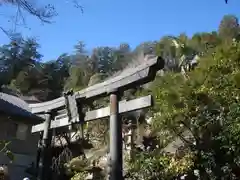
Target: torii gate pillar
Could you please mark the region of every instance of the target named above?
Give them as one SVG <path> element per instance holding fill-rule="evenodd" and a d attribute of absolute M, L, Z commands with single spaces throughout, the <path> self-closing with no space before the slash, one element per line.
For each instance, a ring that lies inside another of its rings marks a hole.
<path fill-rule="evenodd" d="M 49 159 L 50 154 L 49 153 L 51 141 L 52 136 L 50 128 L 51 120 L 51 111 L 47 111 L 49 112 L 45 112 L 45 116 L 44 129 L 42 139 L 42 152 L 40 155 L 40 160 L 41 164 L 40 173 L 36 175 L 38 176 L 37 178 L 41 180 L 45 180 L 46 179 L 50 180 L 51 178 L 50 173 L 51 175 L 50 164 L 51 166 L 50 161 L 51 158 Z M 37 161 L 38 165 L 37 168 L 39 165 L 39 161 L 38 163 Z"/>
<path fill-rule="evenodd" d="M 110 92 L 110 180 L 121 180 L 123 179 L 122 162 L 122 123 L 120 118 L 119 120 L 119 106 L 118 108 L 119 92 L 116 90 L 114 90 Z"/>

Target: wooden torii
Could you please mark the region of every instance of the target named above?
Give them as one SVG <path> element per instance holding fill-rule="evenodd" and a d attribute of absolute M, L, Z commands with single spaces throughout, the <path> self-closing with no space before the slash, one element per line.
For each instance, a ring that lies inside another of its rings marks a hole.
<path fill-rule="evenodd" d="M 155 56 L 150 58 L 142 64 L 134 68 L 130 68 L 124 71 L 119 75 L 103 82 L 89 87 L 78 92 L 73 93 L 69 93 L 62 97 L 46 102 L 29 105 L 33 114 L 37 114 L 45 119 L 45 122 L 32 127 L 32 133 L 41 132 L 41 139 L 43 155 L 39 156 L 41 160 L 42 166 L 40 176 L 40 180 L 48 180 L 49 178 L 50 168 L 48 164 L 49 157 L 47 153 L 50 145 L 51 133 L 51 129 L 58 128 L 75 124 L 79 124 L 98 119 L 106 117 L 110 117 L 110 163 L 109 161 L 110 169 L 110 180 L 123 180 L 122 163 L 122 124 L 118 115 L 124 113 L 149 107 L 153 104 L 151 95 L 128 101 L 119 101 L 120 97 L 124 91 L 149 82 L 155 79 L 156 72 L 164 68 L 165 61 L 160 57 Z M 110 94 L 110 105 L 107 107 L 95 110 L 89 111 L 84 114 L 81 108 L 83 104 L 90 100 L 95 100 L 101 97 L 105 97 Z M 62 108 L 68 107 L 65 115 L 57 116 Z M 37 163 L 37 169 L 39 166 Z"/>

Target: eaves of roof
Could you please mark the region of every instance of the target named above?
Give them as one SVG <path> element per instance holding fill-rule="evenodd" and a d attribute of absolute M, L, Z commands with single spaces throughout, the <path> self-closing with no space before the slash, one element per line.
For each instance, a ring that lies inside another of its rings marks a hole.
<path fill-rule="evenodd" d="M 36 115 L 32 113 L 31 114 L 31 110 L 27 102 L 15 96 L 10 95 L 5 93 L 0 92 L 0 112 L 2 112 L 2 113 L 14 116 L 19 116 L 28 120 L 30 124 L 34 124 L 37 122 L 39 122 L 43 120 Z"/>

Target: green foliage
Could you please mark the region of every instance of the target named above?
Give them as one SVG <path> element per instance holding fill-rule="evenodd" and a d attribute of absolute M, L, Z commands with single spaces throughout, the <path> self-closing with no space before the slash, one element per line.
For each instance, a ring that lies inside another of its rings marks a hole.
<path fill-rule="evenodd" d="M 193 174 L 194 170 L 199 170 L 199 179 L 240 179 L 240 140 L 240 110 L 239 106 L 240 80 L 240 51 L 238 19 L 234 16 L 223 16 L 218 32 L 209 32 L 195 33 L 191 38 L 184 34 L 177 36 L 164 36 L 157 42 L 144 42 L 131 51 L 129 44 L 123 43 L 118 47 L 96 47 L 90 55 L 86 50 L 85 44 L 81 41 L 75 46 L 75 54 L 62 54 L 55 60 L 45 63 L 41 62 L 41 55 L 38 51 L 39 45 L 34 39 L 26 39 L 16 38 L 13 43 L 2 46 L 0 50 L 0 62 L 1 66 L 0 77 L 0 83 L 3 91 L 8 89 L 17 94 L 26 95 L 34 95 L 42 101 L 53 99 L 62 95 L 63 91 L 70 89 L 77 91 L 105 80 L 117 74 L 132 63 L 134 65 L 141 63 L 143 58 L 134 58 L 144 54 L 155 54 L 163 56 L 166 61 L 166 67 L 164 71 L 164 76 L 158 76 L 149 86 L 137 87 L 125 92 L 123 98 L 129 99 L 151 93 L 154 98 L 155 105 L 148 113 L 142 112 L 143 116 L 152 116 L 152 122 L 146 126 L 147 130 L 151 131 L 149 139 L 154 136 L 156 145 L 151 149 L 143 149 L 141 153 L 135 149 L 134 158 L 127 163 L 128 178 L 152 180 L 159 179 L 179 179 L 184 175 L 197 179 Z M 88 122 L 85 128 L 89 139 L 95 147 L 101 147 L 107 144 L 109 126 L 107 120 Z M 86 177 L 86 172 L 90 165 L 81 158 L 75 168 L 65 165 L 74 175 L 73 179 L 80 179 Z M 109 98 L 104 98 L 89 103 L 87 109 L 99 108 L 107 105 Z M 180 72 L 182 67 L 192 66 L 191 62 L 195 56 L 200 57 L 196 69 L 188 68 L 184 75 Z M 3 150 L 11 159 L 12 155 L 5 146 L 6 142 L 2 142 Z M 177 147 L 171 146 L 177 141 Z"/>
<path fill-rule="evenodd" d="M 128 174 L 126 175 L 126 179 L 134 179 L 139 180 L 137 179 L 152 180 L 154 179 L 159 180 L 166 180 L 175 178 L 181 176 L 179 175 L 183 175 L 189 171 L 193 165 L 193 157 L 189 154 L 188 154 L 181 158 L 176 158 L 178 157 L 171 156 L 157 152 L 145 153 L 141 153 L 137 154 L 136 159 L 134 163 L 130 162 L 129 167 Z"/>
<path fill-rule="evenodd" d="M 184 79 L 182 75 L 177 73 L 168 73 L 163 77 L 156 79 L 151 88 L 152 92 L 155 97 L 155 106 L 152 111 L 159 114 L 154 118 L 152 126 L 158 131 L 164 130 L 171 132 L 174 136 L 179 137 L 183 140 L 184 144 L 190 148 L 195 157 L 195 168 L 199 169 L 203 175 L 210 169 L 212 173 L 206 175 L 210 178 L 219 178 L 223 176 L 226 178 L 239 178 L 236 169 L 239 169 L 238 149 L 239 141 L 238 137 L 239 131 L 239 91 L 239 73 L 240 43 L 232 43 L 231 46 L 222 45 L 215 48 L 215 54 L 210 54 L 201 59 L 197 68 L 193 71 L 189 73 L 189 80 Z M 183 135 L 184 132 L 189 132 L 192 138 L 190 139 Z M 224 169 L 229 169 L 226 173 Z M 229 171 L 233 172 L 229 174 Z"/>
<path fill-rule="evenodd" d="M 220 39 L 216 33 L 206 33 L 194 35 L 191 40 L 184 37 L 176 40 L 185 47 L 190 45 L 194 52 L 202 56 L 196 69 L 188 73 L 188 79 L 184 78 L 180 73 L 174 72 L 168 72 L 162 77 L 158 77 L 151 85 L 150 90 L 155 98 L 155 105 L 150 111 L 153 116 L 153 120 L 151 126 L 153 130 L 159 136 L 159 144 L 166 142 L 168 144 L 178 137 L 183 142 L 177 147 L 172 149 L 173 152 L 181 146 L 185 147 L 185 152 L 188 157 L 191 154 L 190 166 L 187 166 L 186 171 L 177 171 L 182 166 L 178 164 L 174 169 L 176 171 L 168 171 L 171 166 L 168 159 L 164 159 L 165 157 L 170 158 L 171 156 L 159 153 L 143 153 L 130 163 L 129 167 L 130 179 L 171 179 L 180 178 L 182 174 L 192 175 L 194 169 L 199 170 L 199 175 L 200 179 L 239 179 L 239 174 L 240 162 L 238 157 L 239 149 L 239 91 L 239 72 L 240 44 L 236 41 L 229 41 L 238 27 L 235 22 L 235 26 L 230 26 L 230 30 L 223 32 L 225 28 L 219 30 Z M 169 37 L 164 37 L 157 46 L 157 53 L 164 55 L 169 59 L 175 58 L 179 53 L 172 43 L 175 38 Z M 221 43 L 221 39 L 228 39 L 228 43 Z M 183 51 L 179 54 L 187 54 L 187 51 Z M 163 164 L 161 158 L 165 160 Z M 226 21 L 225 16 L 223 21 Z M 226 33 L 224 38 L 223 33 Z"/>
<path fill-rule="evenodd" d="M 87 173 L 85 172 L 78 172 L 80 173 L 76 173 L 71 179 L 72 180 L 85 180 L 86 176 L 87 178 Z"/>
<path fill-rule="evenodd" d="M 236 16 L 232 15 L 225 15 L 220 23 L 219 28 L 219 36 L 224 39 L 226 40 L 236 38 L 239 36 L 239 25 L 238 18 Z"/>

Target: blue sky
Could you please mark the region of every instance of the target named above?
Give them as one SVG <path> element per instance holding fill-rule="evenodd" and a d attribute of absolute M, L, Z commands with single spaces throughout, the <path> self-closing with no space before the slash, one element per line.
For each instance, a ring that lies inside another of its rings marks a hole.
<path fill-rule="evenodd" d="M 233 14 L 240 18 L 240 0 L 229 0 L 227 6 L 223 0 L 135 0 L 79 0 L 85 9 L 83 15 L 80 10 L 73 7 L 71 3 L 64 0 L 50 0 L 49 3 L 54 3 L 59 14 L 54 20 L 54 23 L 49 25 L 42 25 L 37 19 L 30 17 L 26 18 L 29 29 L 18 27 L 18 31 L 21 31 L 26 36 L 33 36 L 37 37 L 41 46 L 40 52 L 44 55 L 44 60 L 51 60 L 56 58 L 63 53 L 72 53 L 74 45 L 80 40 L 86 43 L 88 49 L 98 46 L 117 46 L 123 42 L 127 42 L 133 48 L 140 43 L 145 41 L 158 40 L 165 35 L 175 35 L 184 32 L 190 35 L 197 32 L 217 30 L 221 18 L 226 14 Z M 15 10 L 7 7 L 1 7 L 1 14 L 13 14 Z M 1 24 L 4 27 L 11 27 L 11 23 L 8 23 L 4 18 L 0 16 Z M 1 32 L 0 44 L 8 43 L 8 38 Z"/>

